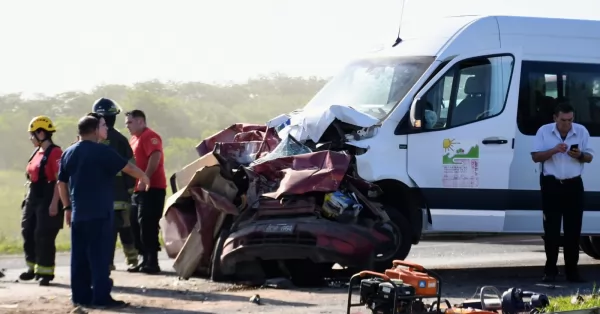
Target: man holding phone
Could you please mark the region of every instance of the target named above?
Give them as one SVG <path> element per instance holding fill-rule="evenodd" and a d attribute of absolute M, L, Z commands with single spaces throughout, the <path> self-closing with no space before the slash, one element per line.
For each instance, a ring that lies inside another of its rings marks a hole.
<path fill-rule="evenodd" d="M 581 176 L 584 168 L 584 164 L 593 161 L 593 151 L 589 145 L 589 131 L 581 124 L 573 123 L 574 117 L 573 106 L 566 104 L 560 104 L 556 109 L 554 115 L 554 123 L 544 125 L 538 129 L 534 141 L 534 148 L 532 152 L 532 158 L 534 162 L 541 163 L 540 182 L 542 201 L 544 236 L 546 260 L 543 282 L 554 282 L 558 273 L 557 265 L 561 230 L 561 221 L 564 225 L 564 255 L 566 280 L 573 282 L 584 282 L 578 271 L 579 249 L 584 202 L 584 188 Z"/>

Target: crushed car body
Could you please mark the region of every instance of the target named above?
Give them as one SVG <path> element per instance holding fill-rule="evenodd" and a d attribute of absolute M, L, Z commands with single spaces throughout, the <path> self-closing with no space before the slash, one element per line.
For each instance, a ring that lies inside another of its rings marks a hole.
<path fill-rule="evenodd" d="M 161 226 L 165 247 L 169 257 L 175 259 L 175 268 L 180 277 L 187 278 L 195 274 L 211 277 L 214 281 L 237 280 L 263 280 L 268 277 L 285 275 L 297 280 L 307 279 L 306 267 L 310 267 L 312 276 L 323 278 L 335 263 L 348 268 L 371 268 L 386 267 L 392 260 L 405 258 L 408 252 L 402 244 L 403 230 L 407 223 L 395 209 L 390 210 L 377 201 L 383 192 L 377 185 L 360 179 L 353 164 L 354 155 L 361 147 L 352 143 L 368 133 L 376 131 L 376 119 L 345 106 L 333 106 L 325 112 L 296 112 L 278 117 L 265 125 L 235 124 L 202 141 L 196 148 L 199 158 L 170 177 L 174 194 L 167 200 Z"/>

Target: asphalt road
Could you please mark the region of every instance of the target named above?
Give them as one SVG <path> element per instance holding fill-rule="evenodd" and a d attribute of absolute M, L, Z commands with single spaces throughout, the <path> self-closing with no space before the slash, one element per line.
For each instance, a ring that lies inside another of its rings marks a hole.
<path fill-rule="evenodd" d="M 489 285 L 495 286 L 501 291 L 514 286 L 551 295 L 570 295 L 579 289 L 581 293 L 590 293 L 596 281 L 600 280 L 600 269 L 597 262 L 581 252 L 580 261 L 582 274 L 588 279 L 588 283 L 578 284 L 568 284 L 562 281 L 552 285 L 539 284 L 545 259 L 541 237 L 505 236 L 496 237 L 460 238 L 439 238 L 425 240 L 413 248 L 408 260 L 418 263 L 430 269 L 434 269 L 443 278 L 443 295 L 454 304 L 472 296 L 478 287 Z M 242 311 L 248 313 L 264 313 L 269 312 L 304 313 L 310 308 L 321 313 L 340 313 L 346 301 L 347 287 L 308 289 L 286 291 L 270 289 L 260 290 L 260 295 L 267 303 L 270 298 L 273 305 L 254 309 L 246 300 L 256 291 L 235 291 L 225 286 L 198 279 L 182 282 L 177 280 L 172 273 L 150 279 L 146 276 L 121 274 L 120 287 L 115 287 L 122 296 L 143 294 L 151 299 L 150 290 L 171 291 L 158 293 L 156 298 L 170 298 L 181 299 L 182 293 L 188 296 L 186 300 L 192 300 L 192 291 L 199 295 L 194 302 L 200 299 L 205 313 L 230 313 L 236 311 Z M 5 278 L 0 279 L 0 288 L 15 291 L 24 285 L 8 282 L 18 276 L 24 264 L 21 256 L 0 256 L 0 269 L 7 269 Z M 57 277 L 61 277 L 68 288 L 69 260 L 68 254 L 60 254 L 57 259 Z M 168 259 L 163 255 L 161 259 L 161 267 L 166 271 L 171 271 L 173 261 Z M 181 310 L 172 313 L 184 313 L 185 304 L 174 303 L 171 305 Z M 225 308 L 223 301 L 228 298 L 238 300 Z M 166 304 L 162 304 L 156 313 L 165 313 Z M 33 296 L 35 287 L 27 285 Z M 144 313 L 155 313 L 151 309 L 145 308 Z M 290 305 L 289 301 L 297 301 L 298 305 Z M 121 269 L 126 267 L 122 264 L 116 266 Z M 192 308 L 198 303 L 189 303 Z"/>
<path fill-rule="evenodd" d="M 420 244 L 413 247 L 407 259 L 418 263 L 426 267 L 435 269 L 452 268 L 465 268 L 503 266 L 529 266 L 542 265 L 544 261 L 543 243 L 540 237 L 534 236 L 495 236 L 473 237 L 438 237 L 423 240 Z M 24 262 L 22 256 L 0 256 L 0 269 L 14 270 L 24 268 Z M 68 271 L 69 255 L 64 253 L 57 256 L 57 272 Z M 164 270 L 172 269 L 172 261 L 167 258 L 165 253 L 161 251 L 161 265 Z M 581 252 L 580 259 L 582 263 L 593 263 L 593 260 Z M 117 259 L 121 259 L 121 254 L 117 251 Z"/>

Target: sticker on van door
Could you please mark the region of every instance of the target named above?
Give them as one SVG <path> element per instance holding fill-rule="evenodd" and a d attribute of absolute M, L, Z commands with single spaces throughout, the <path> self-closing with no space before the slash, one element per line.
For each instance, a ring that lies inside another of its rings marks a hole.
<path fill-rule="evenodd" d="M 443 155 L 442 159 L 443 171 L 443 177 L 442 179 L 443 187 L 452 188 L 477 188 L 479 185 L 479 146 L 475 143 L 469 143 L 459 142 L 454 139 L 447 138 L 443 140 Z"/>

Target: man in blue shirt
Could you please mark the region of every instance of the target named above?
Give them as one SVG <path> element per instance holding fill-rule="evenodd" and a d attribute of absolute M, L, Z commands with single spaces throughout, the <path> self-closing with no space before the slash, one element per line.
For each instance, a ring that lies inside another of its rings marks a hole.
<path fill-rule="evenodd" d="M 114 196 L 114 178 L 118 172 L 122 171 L 144 182 L 150 181 L 145 173 L 122 157 L 111 148 L 98 142 L 107 136 L 107 125 L 101 116 L 88 115 L 79 120 L 78 129 L 80 140 L 65 150 L 61 158 L 58 180 L 60 196 L 65 210 L 65 221 L 71 228 L 71 279 L 72 301 L 75 305 L 107 307 L 111 308 L 126 306 L 126 302 L 114 300 L 110 294 L 113 285 L 109 272 L 111 255 L 114 212 L 113 208 Z"/>

